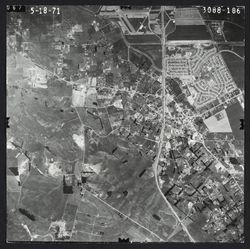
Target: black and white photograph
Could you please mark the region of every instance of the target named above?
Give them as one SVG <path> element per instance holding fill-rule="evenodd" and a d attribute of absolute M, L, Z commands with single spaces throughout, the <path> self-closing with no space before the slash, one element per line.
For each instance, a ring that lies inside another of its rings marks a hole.
<path fill-rule="evenodd" d="M 187 243 L 211 242 L 222 243 L 244 243 L 244 171 L 245 37 L 245 6 L 219 5 L 168 5 L 151 5 L 6 5 L 6 179 L 6 242 L 67 242 L 90 243 L 94 242 Z"/>

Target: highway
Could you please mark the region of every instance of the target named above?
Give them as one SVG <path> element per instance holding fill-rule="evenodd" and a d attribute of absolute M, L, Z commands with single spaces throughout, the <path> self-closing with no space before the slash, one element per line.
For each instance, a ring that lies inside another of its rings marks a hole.
<path fill-rule="evenodd" d="M 148 58 L 152 64 L 152 66 L 156 71 L 161 72 L 161 69 L 158 68 L 155 64 L 155 63 L 151 57 L 145 53 L 144 53 L 141 51 L 137 49 L 130 45 L 132 44 L 128 42 L 120 26 L 118 24 L 119 30 L 120 28 L 120 33 L 124 42 L 128 48 L 129 49 L 131 49 L 144 56 Z"/>
<path fill-rule="evenodd" d="M 159 192 L 165 201 L 165 202 L 175 217 L 176 219 L 181 225 L 183 229 L 187 234 L 191 242 L 195 242 L 194 238 L 192 237 L 187 228 L 183 223 L 178 215 L 174 209 L 161 190 L 160 185 L 159 187 L 158 170 L 158 165 L 161 154 L 162 149 L 165 130 L 166 123 L 165 119 L 166 109 L 166 91 L 165 93 L 166 85 L 166 62 L 165 58 L 166 50 L 166 37 L 164 23 L 164 10 L 165 12 L 164 6 L 161 6 L 161 21 L 162 37 L 161 41 L 162 49 L 162 103 L 163 107 L 162 120 L 162 127 L 160 137 L 158 152 L 156 158 L 156 159 L 153 164 L 153 168 L 155 179 L 156 184 L 159 191 Z M 168 110 L 170 116 L 172 115 L 171 114 Z"/>

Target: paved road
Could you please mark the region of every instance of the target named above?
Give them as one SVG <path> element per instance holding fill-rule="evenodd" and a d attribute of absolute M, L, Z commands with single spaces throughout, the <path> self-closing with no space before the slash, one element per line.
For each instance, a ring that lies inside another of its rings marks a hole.
<path fill-rule="evenodd" d="M 118 26 L 120 30 L 120 33 L 124 42 L 128 48 L 133 50 L 142 55 L 143 55 L 149 59 L 152 64 L 152 66 L 156 71 L 161 72 L 161 69 L 158 68 L 155 64 L 155 63 L 151 57 L 145 53 L 144 53 L 140 50 L 137 49 L 130 45 L 132 44 L 128 42 L 123 33 L 123 31 L 122 31 L 120 26 Z"/>
<path fill-rule="evenodd" d="M 166 69 L 165 71 L 166 65 L 165 55 L 166 53 L 166 37 L 164 23 L 164 6 L 161 6 L 161 16 L 162 36 L 162 101 L 163 107 L 162 122 L 162 126 L 158 151 L 156 159 L 154 162 L 153 167 L 155 177 L 155 181 L 158 189 L 160 193 L 165 201 L 167 205 L 183 229 L 187 234 L 191 242 L 195 242 L 195 241 L 189 232 L 187 228 L 183 223 L 176 212 L 175 211 L 170 203 L 166 198 L 161 189 L 159 185 L 158 172 L 158 164 L 162 149 L 163 141 L 165 130 L 166 120 L 165 122 L 166 104 L 166 95 L 165 91 L 166 81 Z M 171 116 L 171 114 L 169 111 L 169 115 Z"/>
<path fill-rule="evenodd" d="M 165 240 L 156 234 L 152 231 L 136 221 L 130 217 L 119 210 L 112 206 L 108 203 L 100 198 L 96 195 L 86 189 L 85 188 L 85 192 L 88 193 L 106 205 L 110 208 L 118 213 L 122 214 L 123 216 L 137 225 L 142 228 L 149 232 L 151 234 L 158 238 L 161 242 L 165 241 Z"/>

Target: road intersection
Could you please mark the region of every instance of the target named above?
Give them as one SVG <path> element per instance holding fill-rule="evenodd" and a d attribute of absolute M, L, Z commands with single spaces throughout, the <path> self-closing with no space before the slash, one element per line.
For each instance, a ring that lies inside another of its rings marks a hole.
<path fill-rule="evenodd" d="M 168 112 L 171 118 L 171 114 L 166 108 L 166 88 L 165 90 L 166 82 L 166 70 L 164 70 L 166 67 L 166 62 L 165 58 L 166 50 L 166 38 L 164 20 L 164 6 L 162 6 L 161 9 L 161 17 L 162 37 L 161 41 L 162 47 L 162 69 L 163 67 L 162 74 L 162 102 L 163 106 L 162 121 L 162 127 L 161 131 L 160 136 L 159 146 L 157 155 L 153 165 L 153 168 L 155 179 L 156 184 L 159 191 L 161 195 L 165 201 L 167 205 L 175 217 L 176 219 L 181 225 L 183 229 L 187 234 L 191 242 L 195 242 L 194 238 L 192 237 L 187 228 L 183 223 L 178 215 L 174 209 L 161 190 L 160 185 L 159 187 L 158 170 L 158 164 L 161 154 L 162 149 L 166 123 L 165 118 L 166 111 L 168 111 Z"/>

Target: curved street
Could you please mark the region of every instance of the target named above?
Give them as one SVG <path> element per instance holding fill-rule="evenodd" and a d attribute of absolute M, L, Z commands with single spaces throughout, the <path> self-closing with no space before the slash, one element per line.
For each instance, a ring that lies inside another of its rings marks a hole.
<path fill-rule="evenodd" d="M 183 223 L 178 215 L 174 209 L 161 190 L 160 185 L 159 187 L 158 171 L 158 167 L 159 159 L 161 154 L 164 136 L 166 121 L 165 123 L 166 103 L 166 94 L 165 90 L 166 80 L 166 70 L 164 70 L 166 67 L 165 61 L 166 45 L 166 39 L 164 23 L 164 6 L 161 6 L 161 15 L 162 35 L 162 42 L 161 40 L 162 48 L 162 103 L 163 107 L 162 120 L 162 127 L 161 131 L 160 136 L 159 146 L 157 155 L 153 165 L 153 168 L 155 179 L 156 184 L 159 191 L 165 202 L 183 229 L 187 234 L 191 242 L 196 242 L 189 232 L 187 228 Z M 169 115 L 171 116 L 171 114 L 169 111 Z"/>

